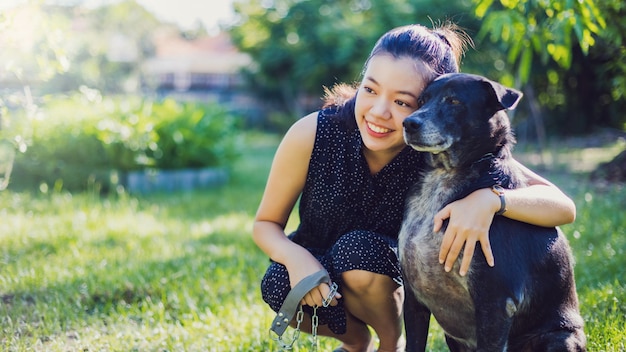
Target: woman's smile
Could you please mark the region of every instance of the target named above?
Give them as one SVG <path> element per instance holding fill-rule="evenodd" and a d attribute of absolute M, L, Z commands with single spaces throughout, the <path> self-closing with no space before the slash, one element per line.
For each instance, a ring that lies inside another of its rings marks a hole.
<path fill-rule="evenodd" d="M 381 135 L 385 135 L 390 133 L 394 131 L 395 130 L 391 129 L 380 126 L 368 121 L 366 121 L 367 126 L 369 131 L 374 132 L 374 136 Z"/>

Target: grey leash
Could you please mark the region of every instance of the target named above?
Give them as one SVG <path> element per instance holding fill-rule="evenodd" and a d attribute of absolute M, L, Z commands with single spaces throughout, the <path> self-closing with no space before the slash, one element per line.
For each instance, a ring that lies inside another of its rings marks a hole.
<path fill-rule="evenodd" d="M 323 306 L 326 307 L 330 304 L 338 288 L 336 283 L 330 284 L 331 280 L 328 274 L 325 270 L 321 270 L 303 279 L 291 289 L 273 321 L 270 330 L 278 336 L 274 339 L 279 343 L 281 348 L 286 350 L 290 350 L 297 339 L 300 331 L 300 324 L 303 318 L 302 308 L 300 303 L 303 298 L 309 291 L 323 283 L 328 283 L 331 287 L 331 291 L 327 298 L 323 301 Z M 296 330 L 291 341 L 285 342 L 282 337 L 290 322 L 294 317 L 297 312 L 297 325 Z M 316 305 L 312 319 L 313 339 L 317 338 L 316 332 L 317 325 Z"/>

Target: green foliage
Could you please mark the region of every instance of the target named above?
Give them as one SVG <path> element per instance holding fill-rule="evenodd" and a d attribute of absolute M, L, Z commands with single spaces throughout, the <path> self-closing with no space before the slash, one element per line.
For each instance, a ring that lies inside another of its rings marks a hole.
<path fill-rule="evenodd" d="M 4 132 L 11 132 L 25 139 L 27 146 L 23 153 L 17 154 L 15 159 L 11 184 L 22 186 L 36 186 L 43 182 L 49 186 L 64 187 L 71 189 L 78 189 L 85 188 L 89 179 L 95 177 L 102 178 L 108 163 L 104 147 L 94 133 L 94 127 L 98 116 L 82 101 L 80 96 L 68 99 L 56 99 L 48 104 L 48 110 L 38 107 L 36 115 L 30 116 L 17 113 L 12 115 L 14 125 L 12 129 Z"/>
<path fill-rule="evenodd" d="M 475 13 L 480 18 L 484 18 L 479 37 L 490 35 L 492 41 L 499 41 L 506 44 L 508 52 L 508 60 L 516 65 L 518 69 L 518 76 L 522 84 L 529 80 L 533 57 L 536 53 L 541 59 L 544 66 L 550 58 L 564 69 L 571 67 L 572 55 L 573 40 L 577 40 L 577 44 L 582 50 L 584 54 L 588 53 L 590 47 L 594 45 L 596 36 L 606 27 L 605 20 L 599 9 L 592 0 L 566 1 L 501 0 L 498 7 L 493 0 L 474 0 L 476 7 Z"/>
<path fill-rule="evenodd" d="M 13 127 L 2 132 L 24 137 L 27 150 L 15 157 L 12 185 L 18 188 L 38 186 L 43 183 L 45 188 L 52 186 L 72 190 L 83 190 L 98 184 L 108 187 L 119 183 L 112 172 L 123 172 L 147 168 L 159 168 L 164 169 L 227 166 L 237 157 L 238 137 L 237 117 L 217 104 L 178 103 L 172 100 L 156 102 L 135 97 L 119 98 L 103 98 L 98 91 L 82 87 L 82 93 L 63 98 L 58 96 L 48 97 L 34 117 L 12 114 Z"/>
<path fill-rule="evenodd" d="M 103 98 L 99 96 L 89 102 L 91 109 L 97 112 L 91 124 L 84 126 L 85 133 L 93 134 L 101 143 L 111 167 L 121 171 L 129 171 L 154 166 L 155 161 L 149 157 L 149 153 L 158 150 L 158 135 L 154 130 L 154 122 L 150 112 L 152 102 L 148 100 L 143 100 L 137 97 L 132 97 L 123 99 L 115 98 Z M 77 109 L 87 109 L 87 106 L 76 106 Z"/>
<path fill-rule="evenodd" d="M 603 109 L 592 113 L 605 116 L 604 123 L 622 130 L 626 130 L 626 118 L 622 112 L 626 109 L 626 54 L 626 2 L 617 0 L 599 2 L 598 6 L 609 24 L 598 36 L 597 44 L 589 51 L 592 59 L 588 64 L 594 72 L 597 80 L 596 84 L 602 87 L 602 95 L 598 103 Z"/>
<path fill-rule="evenodd" d="M 134 1 L 119 1 L 103 6 L 95 7 L 56 5 L 50 5 L 48 1 L 32 1 L 25 4 L 20 4 L 0 14 L 0 41 L 3 45 L 3 49 L 0 53 L 0 60 L 8 71 L 12 73 L 24 85 L 36 83 L 39 90 L 45 93 L 56 93 L 76 90 L 79 85 L 87 85 L 106 92 L 136 92 L 139 87 L 139 63 L 154 53 L 152 38 L 160 23 L 154 16 Z"/>
<path fill-rule="evenodd" d="M 624 47 L 626 36 L 626 4 L 620 0 L 595 1 L 587 0 L 582 1 L 472 0 L 476 5 L 475 14 L 483 20 L 477 40 L 488 38 L 500 45 L 500 55 L 511 68 L 496 72 L 493 77 L 508 85 L 522 87 L 526 93 L 525 100 L 537 111 L 541 108 L 547 129 L 550 134 L 570 135 L 587 133 L 597 128 L 607 127 L 624 130 L 626 123 L 626 115 L 620 112 L 626 108 L 626 100 L 623 93 L 626 88 L 626 51 Z"/>
<path fill-rule="evenodd" d="M 234 164 L 231 183 L 219 189 L 189 193 L 132 197 L 124 193 L 104 198 L 89 192 L 74 194 L 64 192 L 36 193 L 0 192 L 0 264 L 0 349 L 10 351 L 43 350 L 54 352 L 72 350 L 145 351 L 275 351 L 277 347 L 267 334 L 273 314 L 260 297 L 259 283 L 269 260 L 254 244 L 250 236 L 251 226 L 277 142 L 275 137 L 256 136 L 245 140 L 246 153 Z M 550 178 L 571 194 L 578 207 L 578 217 L 575 223 L 563 227 L 571 243 L 577 263 L 576 276 L 582 312 L 590 351 L 623 352 L 626 329 L 626 255 L 626 218 L 621 210 L 626 206 L 623 186 L 615 185 L 604 188 L 588 184 L 578 174 L 567 173 L 562 177 Z M 434 321 L 428 344 L 429 351 L 447 351 L 441 331 Z M 319 351 L 329 351 L 338 346 L 336 341 L 321 337 Z M 308 337 L 301 335 L 296 351 L 310 351 Z"/>
<path fill-rule="evenodd" d="M 0 40 L 4 49 L 0 53 L 0 60 L 3 64 L 3 70 L 11 74 L 2 78 L 6 80 L 13 78 L 26 81 L 41 80 L 47 80 L 58 74 L 66 72 L 70 67 L 69 52 L 64 32 L 70 24 L 67 18 L 31 2 L 15 9 L 3 11 L 0 15 Z"/>
<path fill-rule="evenodd" d="M 206 166 L 212 166 L 223 165 L 236 157 L 237 153 L 237 136 L 240 131 L 237 126 L 237 120 L 224 108 L 216 104 L 197 105 L 192 103 L 181 104 L 169 99 L 159 104 L 153 104 L 150 109 L 150 119 L 154 124 L 154 132 L 157 136 L 156 144 L 158 148 L 151 153 L 155 161 L 155 167 L 164 169 L 187 168 L 198 168 Z"/>
<path fill-rule="evenodd" d="M 10 351 L 37 348 L 48 351 L 84 350 L 137 351 L 163 350 L 176 351 L 260 351 L 271 350 L 265 325 L 270 323 L 267 307 L 263 304 L 258 291 L 258 280 L 268 260 L 254 244 L 249 236 L 251 218 L 260 199 L 260 194 L 275 145 L 272 138 L 272 145 L 255 145 L 248 157 L 235 165 L 234 184 L 216 190 L 133 199 L 125 194 L 103 199 L 92 193 L 51 192 L 47 194 L 0 192 L 0 211 L 5 221 L 0 222 L 0 262 L 2 266 L 0 287 L 0 349 Z"/>
<path fill-rule="evenodd" d="M 626 275 L 625 264 L 622 259 L 626 257 L 626 239 L 623 235 L 626 231 L 626 218 L 620 209 L 626 209 L 625 189 L 619 185 L 607 188 L 585 189 L 577 194 L 576 200 L 578 217 L 575 223 L 566 227 L 576 254 L 576 274 L 581 308 L 586 324 L 586 331 L 591 337 L 588 347 L 589 351 L 623 351 L 626 347 L 624 336 L 626 332 L 626 284 L 623 280 Z"/>
<path fill-rule="evenodd" d="M 624 92 L 626 88 L 626 52 L 623 44 L 626 38 L 626 4 L 620 0 L 595 1 L 465 0 L 447 2 L 445 7 L 433 0 L 408 1 L 404 0 L 337 1 L 317 0 L 302 1 L 290 0 L 281 1 L 237 0 L 234 5 L 240 21 L 228 30 L 239 49 L 250 54 L 257 64 L 247 71 L 253 88 L 264 100 L 275 104 L 275 111 L 292 118 L 279 125 L 287 124 L 319 106 L 323 86 L 331 86 L 337 82 L 357 81 L 363 64 L 377 37 L 393 27 L 410 23 L 419 23 L 429 26 L 440 21 L 450 19 L 466 29 L 476 42 L 476 49 L 468 51 L 462 66 L 463 71 L 481 74 L 527 91 L 516 122 L 532 129 L 534 121 L 525 118 L 530 115 L 529 110 L 541 111 L 549 135 L 566 135 L 587 133 L 598 127 L 624 128 L 626 121 Z"/>
<path fill-rule="evenodd" d="M 57 17 L 81 25 L 78 36 L 75 28 L 65 28 L 63 47 L 68 54 L 68 60 L 72 63 L 65 72 L 54 76 L 39 85 L 42 91 L 48 93 L 56 93 L 75 90 L 78 86 L 83 85 L 96 88 L 107 93 L 137 92 L 139 88 L 140 63 L 155 52 L 152 38 L 160 23 L 154 16 L 134 1 L 120 1 L 111 4 L 77 12 L 75 8 L 66 6 L 51 7 L 47 9 Z"/>
<path fill-rule="evenodd" d="M 339 1 L 317 0 L 302 1 L 292 0 L 281 1 L 239 0 L 234 3 L 235 11 L 242 19 L 228 30 L 236 46 L 253 57 L 256 65 L 249 70 L 249 78 L 266 99 L 274 99 L 281 109 L 297 118 L 309 109 L 319 107 L 324 85 L 329 87 L 339 82 L 351 83 L 358 80 L 369 52 L 380 35 L 394 27 L 414 23 L 421 23 L 429 26 L 432 22 L 446 19 L 446 13 L 463 12 L 467 6 L 463 1 L 446 5 L 446 11 L 442 10 L 436 1 L 422 1 L 418 3 L 401 0 Z M 314 102 L 303 106 L 302 98 L 313 95 Z"/>

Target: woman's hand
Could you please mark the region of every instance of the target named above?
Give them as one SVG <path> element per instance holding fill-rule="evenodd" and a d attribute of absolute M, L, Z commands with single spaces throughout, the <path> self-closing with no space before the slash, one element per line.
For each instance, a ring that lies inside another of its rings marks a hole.
<path fill-rule="evenodd" d="M 478 240 L 490 267 L 494 265 L 494 260 L 489 240 L 488 233 L 495 213 L 500 207 L 500 200 L 489 188 L 477 190 L 464 198 L 449 204 L 437 213 L 434 218 L 434 231 L 439 231 L 443 224 L 444 220 L 449 219 L 449 223 L 444 235 L 439 256 L 440 262 L 445 265 L 445 270 L 449 272 L 463 249 L 463 258 L 461 263 L 460 274 L 465 275 L 469 267 Z M 523 173 L 527 187 L 506 190 L 507 211 L 502 215 L 515 220 L 543 227 L 552 227 L 573 222 L 576 217 L 576 208 L 574 202 L 557 187 L 525 167 L 517 162 Z"/>
<path fill-rule="evenodd" d="M 447 205 L 434 216 L 434 232 L 440 231 L 445 219 L 449 219 L 440 250 L 439 259 L 440 263 L 444 265 L 446 272 L 450 272 L 462 249 L 463 256 L 459 273 L 463 276 L 467 273 L 472 259 L 477 242 L 479 242 L 488 264 L 494 267 L 494 259 L 489 240 L 489 231 L 495 212 L 500 208 L 500 202 L 497 196 L 489 189 L 480 189 L 461 199 Z"/>
<path fill-rule="evenodd" d="M 299 282 L 308 276 L 325 269 L 323 267 L 308 251 L 304 250 L 309 255 L 299 256 L 294 256 L 295 259 L 293 265 L 287 265 L 291 287 L 295 287 Z M 329 297 L 331 293 L 330 283 L 322 283 L 308 292 L 303 298 L 300 303 L 303 305 L 315 306 L 322 307 L 325 300 L 330 299 L 330 306 L 335 306 L 339 303 L 336 301 L 342 297 L 340 293 L 335 292 L 333 296 Z"/>
<path fill-rule="evenodd" d="M 328 297 L 332 294 L 331 290 L 330 285 L 326 283 L 323 283 L 318 286 L 307 293 L 303 299 L 301 300 L 301 304 L 306 305 L 313 306 L 322 307 L 327 299 L 331 299 L 329 305 L 328 303 L 325 305 L 336 306 L 338 303 L 338 299 L 340 299 L 342 295 L 338 292 L 335 292 L 332 297 Z"/>

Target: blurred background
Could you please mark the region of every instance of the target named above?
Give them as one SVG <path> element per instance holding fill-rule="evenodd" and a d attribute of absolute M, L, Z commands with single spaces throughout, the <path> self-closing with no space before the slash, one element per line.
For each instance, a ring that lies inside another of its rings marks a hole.
<path fill-rule="evenodd" d="M 172 169 L 227 165 L 237 154 L 237 131 L 254 130 L 280 134 L 298 118 L 320 107 L 324 87 L 358 81 L 367 55 L 379 35 L 396 26 L 412 23 L 434 26 L 449 20 L 464 28 L 475 42 L 462 61 L 462 71 L 483 75 L 524 91 L 524 99 L 512 117 L 519 142 L 526 142 L 541 152 L 551 140 L 592 135 L 604 142 L 624 137 L 626 118 L 626 48 L 626 5 L 620 0 L 593 1 L 459 0 L 446 2 L 445 6 L 435 0 L 210 0 L 206 1 L 126 0 L 2 0 L 0 10 L 0 187 L 44 187 L 82 188 L 95 183 L 104 188 L 127 184 L 127 172 L 151 168 Z M 625 162 L 616 161 L 623 174 Z M 12 173 L 16 182 L 8 182 Z"/>

